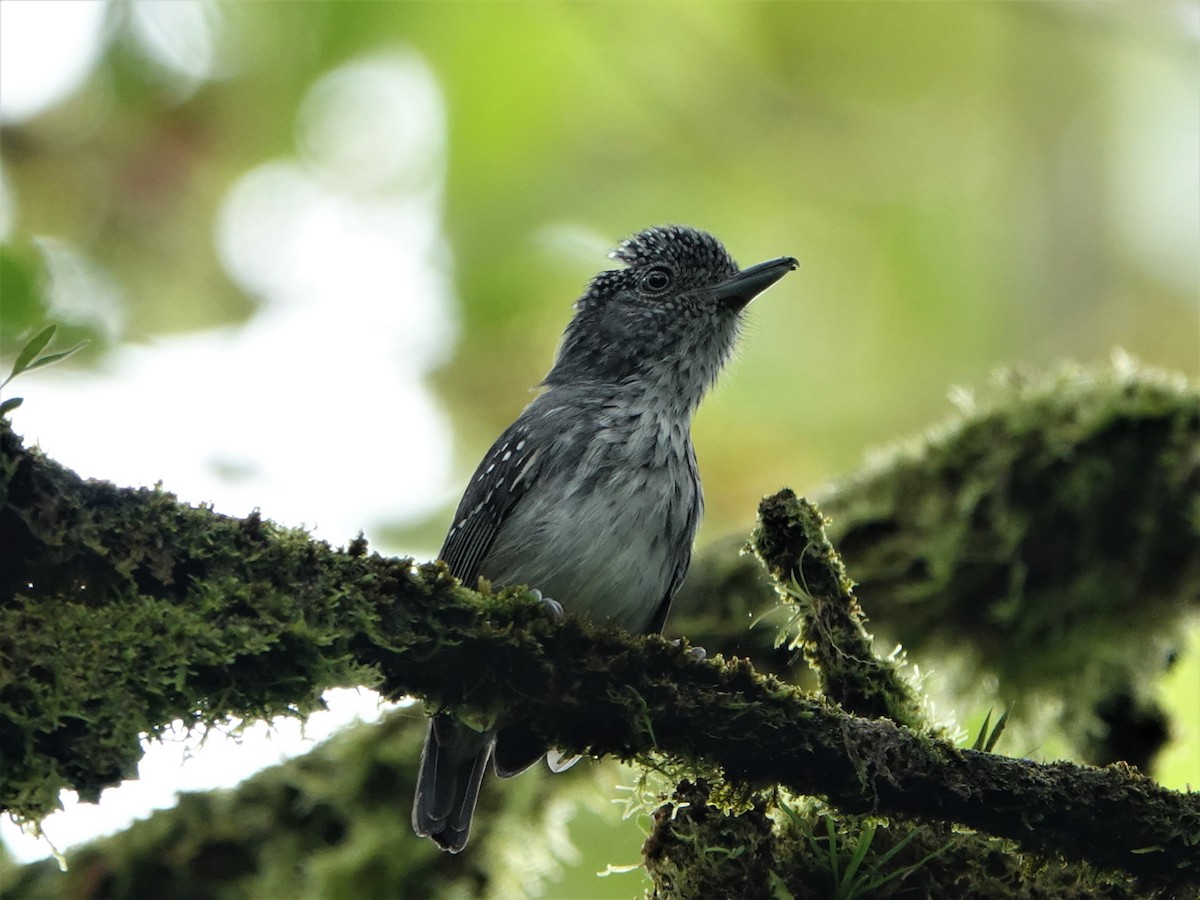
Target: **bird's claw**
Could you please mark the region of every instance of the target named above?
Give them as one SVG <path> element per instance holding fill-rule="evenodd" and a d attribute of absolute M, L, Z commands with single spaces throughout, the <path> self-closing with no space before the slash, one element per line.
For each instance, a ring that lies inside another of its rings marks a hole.
<path fill-rule="evenodd" d="M 541 606 L 547 612 L 554 618 L 562 618 L 564 614 L 564 610 L 561 604 L 554 600 L 543 596 L 540 590 L 533 588 L 529 592 Z"/>
<path fill-rule="evenodd" d="M 697 661 L 703 660 L 707 658 L 706 650 L 702 647 L 696 646 L 688 647 L 687 653 L 690 658 Z M 682 639 L 677 639 L 671 642 L 674 646 L 679 647 L 682 643 Z"/>

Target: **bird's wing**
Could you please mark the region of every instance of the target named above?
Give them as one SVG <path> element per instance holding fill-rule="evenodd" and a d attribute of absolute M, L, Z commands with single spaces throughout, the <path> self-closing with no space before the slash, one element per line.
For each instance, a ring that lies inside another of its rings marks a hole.
<path fill-rule="evenodd" d="M 439 555 L 448 565 L 452 573 L 469 587 L 473 587 L 480 573 L 479 567 L 504 523 L 530 488 L 543 460 L 541 449 L 530 440 L 526 424 L 519 418 L 497 440 L 481 462 L 466 489 Z"/>
<path fill-rule="evenodd" d="M 645 634 L 658 634 L 662 632 L 669 613 L 674 596 L 682 584 L 689 569 L 694 536 L 703 515 L 704 504 L 694 449 L 689 441 L 687 451 L 687 463 L 689 470 L 689 481 L 696 486 L 684 531 L 687 536 L 664 597 L 660 602 L 648 624 Z"/>
<path fill-rule="evenodd" d="M 690 564 L 691 548 L 690 545 L 674 570 L 670 584 L 664 597 L 655 611 L 644 633 L 651 634 L 659 634 L 663 631 L 671 606 L 674 596 L 683 582 Z"/>

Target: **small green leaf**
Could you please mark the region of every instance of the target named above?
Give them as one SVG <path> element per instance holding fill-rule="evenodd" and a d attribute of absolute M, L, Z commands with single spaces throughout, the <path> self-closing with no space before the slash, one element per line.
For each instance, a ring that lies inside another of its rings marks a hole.
<path fill-rule="evenodd" d="M 971 749 L 978 751 L 983 751 L 987 736 L 991 718 L 991 711 L 990 708 L 976 738 L 972 745 Z"/>
<path fill-rule="evenodd" d="M 830 871 L 835 888 L 840 887 L 841 882 L 840 865 L 838 846 L 838 835 L 831 815 L 823 815 L 828 841 L 827 847 Z"/>
<path fill-rule="evenodd" d="M 860 896 L 864 896 L 878 889 L 888 882 L 898 878 L 904 878 L 916 871 L 927 863 L 949 850 L 952 845 L 948 843 L 934 850 L 917 862 L 888 874 L 879 877 L 874 880 L 863 885 Z M 878 862 L 880 868 L 901 848 L 907 845 L 911 837 L 915 835 L 915 831 Z"/>
<path fill-rule="evenodd" d="M 17 408 L 23 403 L 23 398 L 19 397 L 14 397 L 0 402 L 0 417 L 7 415 L 8 413 Z"/>
<path fill-rule="evenodd" d="M 795 900 L 795 896 L 790 890 L 779 874 L 774 869 L 768 870 L 773 900 Z"/>
<path fill-rule="evenodd" d="M 876 826 L 872 824 L 865 827 L 860 836 L 854 851 L 845 869 L 842 879 L 846 882 L 852 883 L 858 870 L 869 850 L 876 832 Z"/>
<path fill-rule="evenodd" d="M 912 830 L 908 834 L 889 850 L 880 857 L 876 864 L 876 868 L 880 868 L 888 863 L 895 856 L 903 850 L 917 835 L 916 830 Z"/>
<path fill-rule="evenodd" d="M 1006 725 L 1009 715 L 1014 707 L 1011 703 L 998 720 L 984 747 L 985 752 L 991 753 L 1002 734 Z"/>
<path fill-rule="evenodd" d="M 66 350 L 41 357 L 35 360 L 27 366 L 25 371 L 28 371 L 56 363 L 73 355 L 87 345 L 88 341 L 84 340 Z"/>
<path fill-rule="evenodd" d="M 49 325 L 27 342 L 18 355 L 9 376 L 0 382 L 0 389 L 8 384 L 11 380 L 24 372 L 54 364 L 75 354 L 89 342 L 82 341 L 65 350 L 41 356 L 37 356 L 52 340 L 57 328 L 57 325 Z"/>
<path fill-rule="evenodd" d="M 48 345 L 57 329 L 57 324 L 48 326 L 32 338 L 21 350 L 14 363 L 11 373 L 4 383 L 27 369 L 38 354 Z"/>

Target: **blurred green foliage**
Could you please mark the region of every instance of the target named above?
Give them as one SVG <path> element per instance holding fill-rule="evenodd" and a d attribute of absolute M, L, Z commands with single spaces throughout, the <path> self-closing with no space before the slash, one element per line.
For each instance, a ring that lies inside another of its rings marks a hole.
<path fill-rule="evenodd" d="M 129 4 L 110 3 L 107 46 L 87 80 L 67 99 L 34 118 L 0 128 L 0 162 L 11 199 L 10 230 L 0 248 L 0 352 L 9 360 L 27 336 L 49 319 L 62 322 L 64 340 L 99 339 L 73 365 L 95 363 L 106 346 L 248 319 L 261 301 L 238 290 L 220 264 L 214 238 L 219 210 L 239 176 L 271 159 L 298 157 L 297 111 L 320 76 L 362 56 L 411 50 L 427 61 L 442 91 L 447 127 L 441 221 L 461 315 L 460 341 L 435 385 L 455 418 L 463 478 L 546 370 L 573 298 L 604 261 L 599 250 L 645 225 L 678 220 L 715 231 L 742 263 L 793 253 L 802 270 L 752 308 L 743 353 L 696 421 L 696 438 L 709 502 L 705 540 L 750 525 L 758 498 L 785 484 L 804 490 L 853 469 L 867 448 L 919 430 L 944 415 L 950 385 L 980 383 L 1000 364 L 1105 359 L 1118 344 L 1147 363 L 1192 374 L 1200 368 L 1200 187 L 1195 179 L 1200 152 L 1199 26 L 1194 7 L 1117 1 L 1105 4 L 725 3 L 341 3 L 205 5 L 216 65 L 212 77 L 183 79 L 136 37 Z M 46 237 L 66 241 L 117 283 L 125 325 L 111 344 L 96 322 L 56 311 L 34 240 Z M 406 532 L 413 545 L 437 546 L 446 517 Z"/>
<path fill-rule="evenodd" d="M 465 4 L 218 4 L 209 16 L 220 76 L 183 88 L 130 33 L 124 6 L 112 6 L 113 36 L 93 75 L 74 96 L 35 119 L 5 128 L 2 158 L 18 210 L 13 244 L 41 234 L 65 238 L 118 280 L 128 309 L 126 339 L 241 320 L 255 308 L 224 276 L 213 249 L 214 215 L 237 176 L 272 158 L 296 156 L 296 111 L 318 76 L 361 56 L 410 49 L 428 61 L 443 91 L 447 121 L 444 217 L 464 324 L 457 354 L 437 381 L 463 432 L 463 470 L 520 407 L 545 370 L 572 300 L 604 260 L 568 240 L 581 227 L 594 234 L 596 250 L 651 222 L 684 221 L 714 230 L 743 262 L 791 252 L 803 262 L 799 275 L 753 308 L 743 357 L 697 421 L 698 441 L 708 486 L 710 526 L 749 525 L 756 498 L 786 482 L 801 487 L 849 469 L 866 447 L 919 428 L 942 412 L 948 385 L 981 381 L 997 364 L 1105 357 L 1117 344 L 1150 363 L 1194 372 L 1198 359 L 1197 105 L 1195 35 L 1160 5 L 783 3 Z M 1166 178 L 1175 198 L 1149 226 L 1136 219 L 1128 196 L 1153 195 Z M 1175 268 L 1151 265 L 1138 243 L 1178 244 L 1185 250 Z M 6 298 L 2 320 L 6 355 L 30 313 Z M 1176 157 L 1193 162 L 1191 177 L 1162 166 Z M 1170 145 L 1148 144 L 1167 122 Z"/>
<path fill-rule="evenodd" d="M 0 244 L 0 283 L 3 287 L 3 314 L 4 334 L 20 333 L 30 329 L 43 319 L 46 313 L 42 303 L 42 294 L 39 288 L 39 281 L 42 275 L 36 251 L 28 247 L 21 247 L 11 244 Z M 15 338 L 4 342 L 5 355 L 15 355 L 19 346 Z"/>

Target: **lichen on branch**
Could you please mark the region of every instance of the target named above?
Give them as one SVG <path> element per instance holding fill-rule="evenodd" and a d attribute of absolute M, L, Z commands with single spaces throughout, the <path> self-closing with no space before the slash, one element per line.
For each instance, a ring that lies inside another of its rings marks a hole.
<path fill-rule="evenodd" d="M 920 436 L 875 454 L 872 462 L 817 493 L 821 512 L 831 519 L 827 531 L 856 583 L 854 594 L 871 620 L 871 630 L 922 663 L 953 661 L 966 684 L 996 682 L 1001 704 L 1017 701 L 1012 720 L 1027 723 L 1049 705 L 1060 710 L 1057 725 L 1077 757 L 1101 764 L 1123 758 L 1148 770 L 1171 730 L 1155 698 L 1155 685 L 1184 643 L 1185 631 L 1200 609 L 1200 393 L 1194 381 L 1117 358 L 1112 365 L 1083 368 L 1066 364 L 1041 374 L 1003 372 L 976 394 L 957 391 L 959 413 Z M 789 654 L 771 647 L 772 630 L 762 627 L 730 637 L 713 618 L 760 618 L 775 603 L 775 586 L 752 556 L 736 554 L 746 537 L 737 533 L 697 557 L 669 624 L 710 648 L 734 647 L 771 671 L 786 672 Z"/>
<path fill-rule="evenodd" d="M 389 696 L 411 694 L 479 716 L 519 714 L 548 745 L 628 758 L 653 751 L 721 770 L 727 779 L 758 789 L 779 784 L 795 793 L 825 796 L 842 808 L 955 821 L 1013 839 L 1036 850 L 1051 850 L 1162 879 L 1198 878 L 1192 843 L 1200 832 L 1200 804 L 1127 770 L 1046 765 L 965 751 L 883 720 L 862 720 L 736 660 L 694 660 L 684 647 L 548 616 L 519 589 L 481 594 L 459 586 L 444 567 L 370 555 L 361 540 L 340 551 L 256 516 L 238 520 L 180 504 L 164 491 L 123 489 L 87 481 L 27 448 L 4 422 L 0 426 L 0 537 L 6 549 L 0 577 L 0 649 L 6 664 L 0 688 L 0 805 L 32 820 L 52 809 L 63 786 L 90 795 L 130 774 L 140 755 L 138 735 L 153 734 L 176 718 L 195 722 L 308 711 L 331 685 L 373 684 Z"/>

